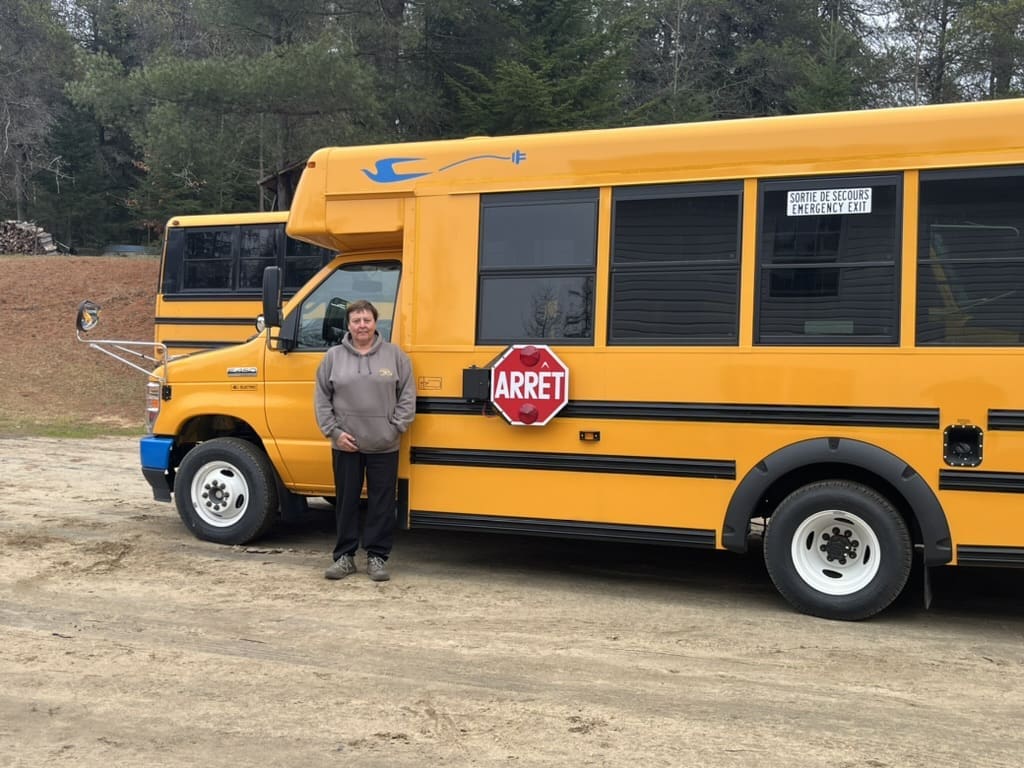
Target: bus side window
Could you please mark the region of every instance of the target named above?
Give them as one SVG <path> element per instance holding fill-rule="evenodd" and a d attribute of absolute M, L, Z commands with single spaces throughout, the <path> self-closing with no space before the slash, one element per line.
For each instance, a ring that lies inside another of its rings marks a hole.
<path fill-rule="evenodd" d="M 278 247 L 277 240 L 282 231 L 281 225 L 253 225 L 240 228 L 239 258 L 237 290 L 254 290 L 262 286 L 262 278 L 265 268 L 276 264 Z"/>
<path fill-rule="evenodd" d="M 996 173 L 989 171 L 966 171 L 922 173 L 920 190 L 917 316 L 916 340 L 919 345 L 1020 346 L 1024 343 L 1024 317 L 1020 300 L 1024 291 L 1024 216 L 1021 212 L 1024 195 L 1022 168 L 1015 168 Z"/>
<path fill-rule="evenodd" d="M 219 290 L 228 291 L 234 290 L 233 238 L 235 227 L 209 227 L 207 228 L 193 228 L 186 231 L 183 258 L 183 274 L 180 289 L 186 291 Z"/>
<path fill-rule="evenodd" d="M 902 201 L 901 178 L 893 175 L 809 177 L 759 182 L 762 211 L 756 258 L 757 282 L 755 343 L 770 345 L 897 345 L 899 341 L 900 276 L 898 270 Z"/>

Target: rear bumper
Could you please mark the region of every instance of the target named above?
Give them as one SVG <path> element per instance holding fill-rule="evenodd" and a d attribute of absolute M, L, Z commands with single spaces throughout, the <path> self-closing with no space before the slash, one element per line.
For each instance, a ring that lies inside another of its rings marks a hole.
<path fill-rule="evenodd" d="M 171 502 L 172 480 L 170 462 L 171 452 L 174 446 L 174 440 L 170 438 L 148 436 L 140 439 L 140 457 L 143 476 L 151 486 L 154 500 Z"/>

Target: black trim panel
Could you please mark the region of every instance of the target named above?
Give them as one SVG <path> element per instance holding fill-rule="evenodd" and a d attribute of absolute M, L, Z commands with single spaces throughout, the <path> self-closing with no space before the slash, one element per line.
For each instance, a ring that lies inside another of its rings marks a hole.
<path fill-rule="evenodd" d="M 462 398 L 422 397 L 418 397 L 416 403 L 416 414 L 459 415 L 469 415 L 478 416 L 484 413 L 498 415 L 489 403 L 468 401 Z"/>
<path fill-rule="evenodd" d="M 939 471 L 939 490 L 952 490 L 999 493 L 1024 493 L 1024 473 L 959 470 L 952 469 Z"/>
<path fill-rule="evenodd" d="M 143 467 L 142 474 L 151 487 L 154 500 L 158 501 L 167 502 L 171 502 L 171 487 L 168 474 L 164 469 L 155 469 Z"/>
<path fill-rule="evenodd" d="M 262 293 L 260 288 L 250 289 L 219 291 L 202 291 L 163 293 L 161 298 L 167 302 L 199 302 L 204 303 L 213 301 L 218 302 L 260 302 Z M 294 296 L 298 289 L 294 288 L 282 289 L 282 300 L 287 300 Z"/>
<path fill-rule="evenodd" d="M 434 512 L 418 510 L 411 510 L 411 528 L 419 528 L 571 538 L 617 542 L 683 546 L 710 549 L 715 549 L 715 531 L 711 530 L 647 526 L 620 525 L 601 523 Z"/>
<path fill-rule="evenodd" d="M 222 348 L 239 344 L 244 342 L 235 340 L 211 341 L 201 341 L 175 340 L 173 341 L 163 341 L 162 344 L 169 349 L 179 349 L 183 348 L 209 350 Z"/>
<path fill-rule="evenodd" d="M 241 290 L 233 290 L 219 291 L 213 290 L 188 292 L 162 293 L 162 299 L 167 302 L 259 302 L 261 298 L 261 292 L 258 288 L 245 291 Z"/>
<path fill-rule="evenodd" d="M 957 547 L 957 560 L 959 565 L 1001 567 L 1024 567 L 1024 548 L 1016 547 L 997 547 L 961 545 Z"/>
<path fill-rule="evenodd" d="M 736 476 L 735 462 L 731 460 L 693 459 L 679 459 L 655 457 L 479 450 L 412 447 L 411 463 L 455 466 L 581 472 L 723 479 L 734 480 Z"/>
<path fill-rule="evenodd" d="M 988 412 L 988 430 L 1016 431 L 1024 431 L 1024 410 L 998 410 L 990 409 Z"/>
<path fill-rule="evenodd" d="M 397 482 L 396 513 L 398 528 L 406 531 L 409 527 L 409 480 L 406 478 L 400 478 Z"/>
<path fill-rule="evenodd" d="M 255 334 L 255 317 L 221 318 L 191 317 L 160 317 L 158 316 L 154 318 L 154 324 L 161 325 L 202 326 L 236 326 L 243 325 L 252 327 Z"/>
<path fill-rule="evenodd" d="M 696 422 L 855 426 L 936 429 L 940 427 L 939 408 L 927 408 L 822 406 L 649 402 L 571 401 L 555 418 L 589 418 Z M 456 398 L 426 398 L 417 399 L 417 414 L 478 415 L 487 405 Z"/>

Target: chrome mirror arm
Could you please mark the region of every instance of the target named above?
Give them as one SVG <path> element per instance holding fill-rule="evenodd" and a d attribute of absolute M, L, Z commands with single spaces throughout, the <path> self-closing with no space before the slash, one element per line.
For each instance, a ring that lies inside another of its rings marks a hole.
<path fill-rule="evenodd" d="M 86 343 L 89 347 L 107 355 L 150 377 L 156 377 L 162 384 L 166 383 L 166 365 L 169 360 L 166 344 L 159 342 L 112 340 L 91 340 L 83 337 L 83 333 L 88 333 L 98 325 L 101 306 L 90 300 L 84 300 L 79 305 L 76 317 L 76 337 L 79 342 Z M 165 375 L 160 375 L 131 360 L 127 356 L 148 361 L 156 366 L 164 366 Z M 144 347 L 154 351 L 154 355 L 148 355 L 130 348 L 132 347 Z M 159 357 L 155 356 L 158 351 Z"/>
<path fill-rule="evenodd" d="M 88 344 L 89 347 L 105 354 L 148 376 L 156 376 L 160 381 L 165 383 L 165 376 L 159 375 L 126 357 L 131 356 L 159 365 L 165 364 L 169 358 L 165 344 L 158 342 L 112 340 L 91 340 L 82 337 L 81 332 L 76 331 L 76 336 L 79 341 Z M 144 347 L 160 351 L 160 357 L 148 355 L 128 347 Z"/>

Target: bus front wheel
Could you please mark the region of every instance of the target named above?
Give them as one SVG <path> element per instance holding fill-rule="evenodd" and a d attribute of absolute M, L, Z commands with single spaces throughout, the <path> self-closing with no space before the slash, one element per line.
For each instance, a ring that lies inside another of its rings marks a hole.
<path fill-rule="evenodd" d="M 909 576 L 912 558 L 912 543 L 907 526 L 891 503 L 871 488 L 855 482 L 831 480 L 813 483 L 798 489 L 785 498 L 768 521 L 764 542 L 764 556 L 769 575 L 781 595 L 801 612 L 829 619 L 857 620 L 869 617 L 889 606 L 902 591 Z"/>
<path fill-rule="evenodd" d="M 267 457 L 259 448 L 244 440 L 236 438 L 218 438 L 200 444 L 187 453 L 179 466 L 175 479 L 175 501 L 181 519 L 198 538 L 224 544 L 244 544 L 264 534 L 274 523 L 279 508 L 274 470 Z"/>

